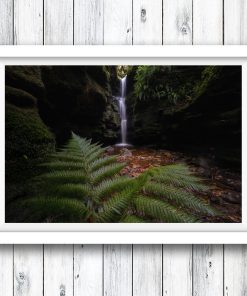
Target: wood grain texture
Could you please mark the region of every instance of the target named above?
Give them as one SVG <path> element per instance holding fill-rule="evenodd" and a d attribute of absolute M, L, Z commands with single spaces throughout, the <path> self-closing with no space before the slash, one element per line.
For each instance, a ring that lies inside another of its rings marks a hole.
<path fill-rule="evenodd" d="M 103 31 L 104 27 L 103 20 L 104 20 L 103 15 L 103 0 L 74 0 L 74 45 L 96 45 L 103 44 Z"/>
<path fill-rule="evenodd" d="M 12 45 L 13 43 L 13 0 L 1 0 L 0 3 L 0 45 Z"/>
<path fill-rule="evenodd" d="M 149 44 L 158 45 L 162 44 L 162 0 L 134 0 L 133 3 L 133 44 L 139 45 L 142 44 Z"/>
<path fill-rule="evenodd" d="M 225 296 L 247 296 L 247 245 L 225 245 L 224 254 L 224 288 Z"/>
<path fill-rule="evenodd" d="M 169 296 L 176 295 L 191 296 L 192 294 L 192 245 L 164 245 L 163 248 L 163 296 Z"/>
<path fill-rule="evenodd" d="M 224 3 L 224 43 L 227 44 L 232 45 L 247 44 L 247 1 L 245 0 L 239 0 L 235 1 L 231 0 L 225 0 Z"/>
<path fill-rule="evenodd" d="M 28 45 L 30 44 L 35 45 L 43 45 L 43 0 L 14 0 L 14 45 Z"/>
<path fill-rule="evenodd" d="M 73 296 L 73 245 L 45 245 L 44 248 L 44 296 L 52 296 L 56 295 L 65 296 Z"/>
<path fill-rule="evenodd" d="M 172 45 L 192 45 L 192 0 L 172 0 L 174 1 L 167 0 L 163 0 L 163 44 Z"/>
<path fill-rule="evenodd" d="M 104 44 L 111 44 L 128 45 L 132 44 L 132 0 L 105 0 L 104 3 Z"/>
<path fill-rule="evenodd" d="M 43 296 L 43 245 L 16 245 L 14 248 L 14 296 L 31 296 L 33 295 L 38 296 Z"/>
<path fill-rule="evenodd" d="M 191 295 L 196 296 L 220 295 L 229 296 L 247 296 L 247 245 L 231 245 L 223 247 L 219 245 L 193 246 L 193 253 L 190 246 L 163 246 L 163 258 L 162 254 L 162 246 L 133 246 L 133 255 L 131 245 L 83 246 L 44 246 L 44 284 L 43 282 L 43 257 L 42 246 L 15 246 L 15 254 L 12 246 L 0 245 L 0 296 L 42 295 L 42 283 L 45 296 L 99 295 L 110 296 L 132 296 L 132 289 L 134 296 L 162 296 L 162 278 L 163 280 L 163 296 Z M 88 44 L 132 44 L 132 38 L 134 44 L 162 44 L 162 0 L 156 0 L 25 0 L 0 0 L 0 44 L 42 44 L 44 35 L 45 44 Z M 222 0 L 163 0 L 163 44 L 222 44 L 224 39 L 224 44 L 247 44 L 247 0 L 224 0 L 224 9 Z"/>
<path fill-rule="evenodd" d="M 223 245 L 194 245 L 193 250 L 193 296 L 202 296 L 223 295 Z"/>
<path fill-rule="evenodd" d="M 223 0 L 193 0 L 193 44 L 208 45 L 212 45 L 223 44 Z"/>
<path fill-rule="evenodd" d="M 45 5 L 44 24 L 44 43 L 48 45 L 73 45 L 73 0 L 44 0 Z"/>
<path fill-rule="evenodd" d="M 121 296 L 132 296 L 132 245 L 105 245 L 104 248 L 104 296 L 114 296 L 116 295 Z"/>
<path fill-rule="evenodd" d="M 162 245 L 134 245 L 133 248 L 133 296 L 161 296 L 162 294 Z"/>
<path fill-rule="evenodd" d="M 13 296 L 13 245 L 0 245 L 0 295 L 9 296 Z"/>
<path fill-rule="evenodd" d="M 74 296 L 102 296 L 103 290 L 103 245 L 75 245 L 74 248 Z"/>

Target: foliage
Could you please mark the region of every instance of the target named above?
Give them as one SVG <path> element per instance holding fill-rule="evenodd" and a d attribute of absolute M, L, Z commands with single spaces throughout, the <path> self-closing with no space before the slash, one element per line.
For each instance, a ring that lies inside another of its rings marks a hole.
<path fill-rule="evenodd" d="M 199 66 L 195 67 L 187 66 L 138 66 L 135 77 L 134 92 L 135 96 L 140 100 L 159 100 L 161 99 L 167 101 L 167 105 L 174 105 L 191 101 L 202 94 L 211 80 L 215 77 L 216 67 L 212 66 L 204 67 Z"/>
<path fill-rule="evenodd" d="M 120 65 L 122 66 L 117 66 L 116 69 L 117 73 L 117 77 L 120 79 L 124 77 L 132 70 L 133 66 L 125 65 Z"/>
<path fill-rule="evenodd" d="M 178 164 L 152 169 L 135 178 L 120 176 L 119 173 L 125 165 L 117 162 L 115 156 L 104 156 L 105 149 L 98 144 L 93 144 L 89 141 L 72 133 L 72 138 L 64 148 L 50 157 L 50 161 L 42 165 L 50 170 L 36 178 L 36 189 L 31 197 L 21 202 L 22 206 L 30 209 L 29 218 L 35 221 L 58 222 L 129 222 L 199 222 L 202 215 L 217 215 L 216 211 L 200 198 L 196 197 L 195 192 L 207 190 L 206 186 L 202 184 L 198 178 L 192 175 L 186 165 Z"/>

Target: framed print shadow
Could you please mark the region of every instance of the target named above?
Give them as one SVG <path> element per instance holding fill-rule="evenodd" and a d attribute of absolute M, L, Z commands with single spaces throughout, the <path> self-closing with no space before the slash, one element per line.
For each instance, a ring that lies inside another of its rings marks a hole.
<path fill-rule="evenodd" d="M 41 54 L 36 57 L 8 56 L 1 58 L 1 95 L 3 119 L 2 125 L 5 133 L 3 154 L 5 166 L 4 182 L 5 194 L 3 215 L 0 228 L 3 233 L 32 231 L 39 234 L 45 243 L 45 233 L 51 232 L 55 235 L 64 232 L 74 233 L 69 241 L 74 244 L 77 234 L 107 233 L 111 239 L 97 242 L 114 242 L 114 233 L 126 237 L 124 243 L 148 242 L 148 237 L 143 237 L 143 232 L 156 233 L 159 242 L 175 242 L 167 234 L 190 232 L 191 242 L 203 242 L 193 238 L 193 232 L 199 232 L 206 237 L 208 233 L 218 231 L 223 237 L 226 232 L 240 233 L 247 230 L 242 180 L 245 171 L 244 152 L 245 138 L 243 133 L 245 113 L 247 57 L 237 53 L 215 58 L 211 50 L 202 55 L 202 48 L 195 51 L 195 57 L 191 57 L 187 47 L 183 57 L 177 57 L 174 51 L 161 56 L 132 57 L 137 49 L 129 49 L 125 53 L 123 47 L 118 47 L 120 54 L 114 55 L 114 47 L 108 47 L 107 55 L 95 56 L 89 54 L 77 57 L 70 56 L 50 58 Z M 135 232 L 140 241 L 127 238 L 126 233 Z"/>

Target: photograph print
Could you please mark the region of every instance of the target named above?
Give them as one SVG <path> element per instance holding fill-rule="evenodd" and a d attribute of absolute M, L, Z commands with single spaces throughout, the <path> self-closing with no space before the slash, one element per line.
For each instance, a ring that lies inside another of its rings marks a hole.
<path fill-rule="evenodd" d="M 196 65 L 166 65 L 44 66 L 11 66 L 5 66 L 5 223 L 241 223 L 242 219 L 241 177 L 242 113 L 242 66 Z"/>

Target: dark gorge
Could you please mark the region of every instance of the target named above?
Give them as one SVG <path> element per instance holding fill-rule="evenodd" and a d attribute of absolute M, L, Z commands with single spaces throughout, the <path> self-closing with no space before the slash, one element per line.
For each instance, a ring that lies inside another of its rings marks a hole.
<path fill-rule="evenodd" d="M 242 70 L 240 66 L 6 66 L 6 114 L 5 119 L 6 139 L 6 222 L 182 222 L 241 222 L 241 134 Z M 38 179 L 47 173 L 47 162 L 54 175 L 59 170 L 59 181 L 63 172 L 63 185 L 67 184 L 66 198 L 74 198 L 75 186 L 79 196 L 73 204 L 65 199 L 63 206 L 57 199 L 65 194 L 61 190 L 61 184 L 42 191 L 49 178 Z M 67 181 L 68 171 L 83 174 L 83 182 Z M 35 196 L 39 197 L 39 206 L 32 206 L 27 202 Z M 93 183 L 95 187 L 106 188 L 104 194 L 89 188 Z M 72 209 L 67 218 L 62 215 L 66 205 Z M 122 181 L 130 187 L 128 192 L 123 191 Z M 37 215 L 30 215 L 30 211 L 37 213 L 44 211 L 38 220 Z M 119 86 L 126 82 L 124 93 Z M 204 186 L 199 187 L 199 183 L 208 187 L 205 194 Z M 115 146 L 119 143 L 132 145 Z M 93 143 L 102 144 L 102 149 Z M 56 208 L 55 214 L 49 211 Z M 127 127 L 127 134 L 122 134 Z M 85 161 L 85 168 L 80 164 Z M 97 195 L 97 202 L 93 199 Z M 68 194 L 69 187 L 72 191 Z M 187 215 L 193 214 L 192 218 Z"/>

